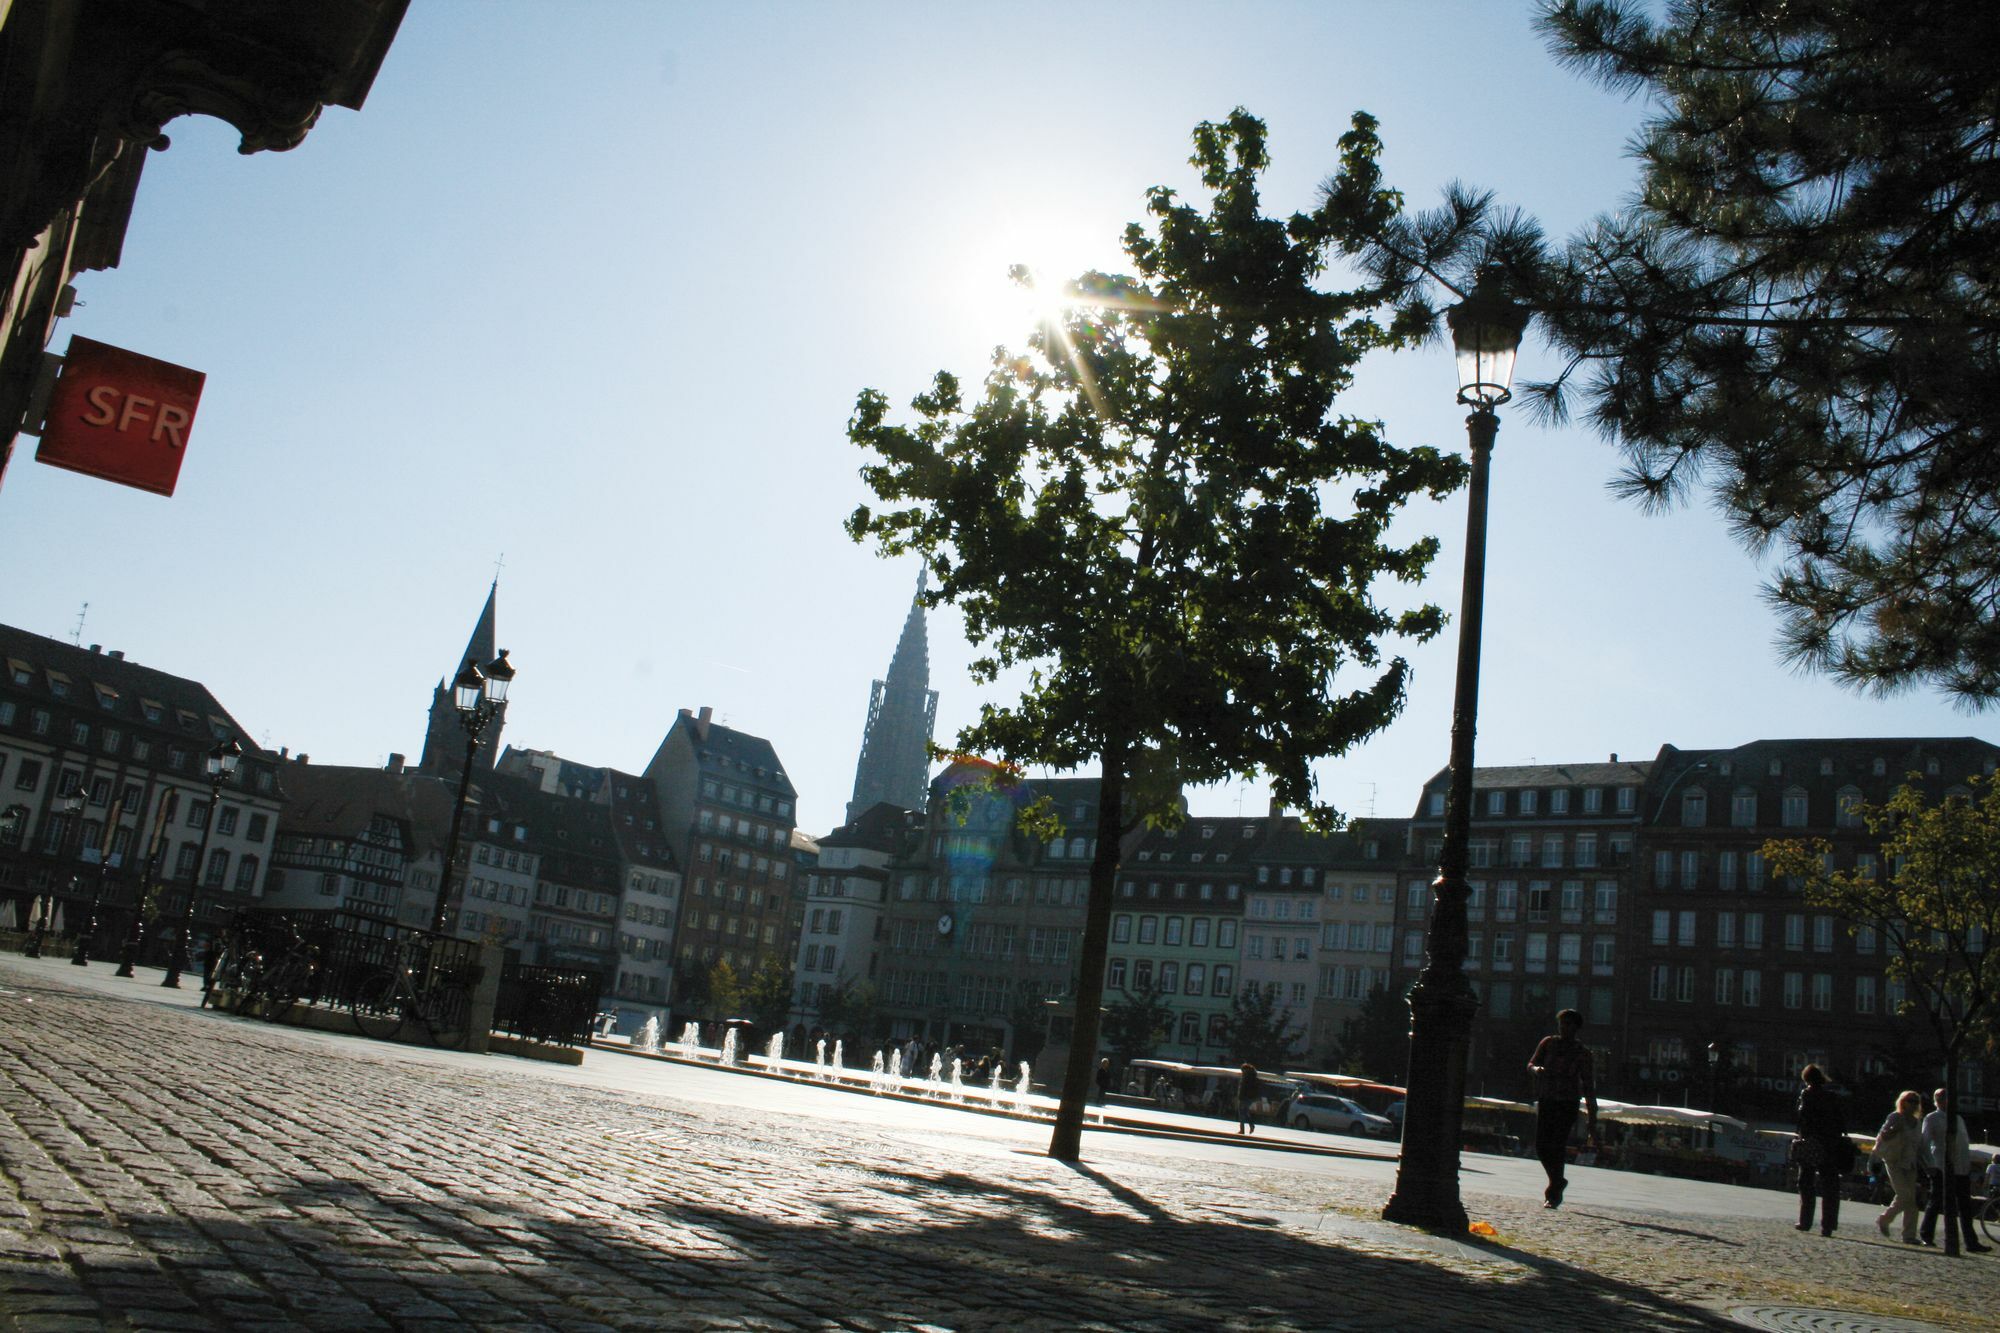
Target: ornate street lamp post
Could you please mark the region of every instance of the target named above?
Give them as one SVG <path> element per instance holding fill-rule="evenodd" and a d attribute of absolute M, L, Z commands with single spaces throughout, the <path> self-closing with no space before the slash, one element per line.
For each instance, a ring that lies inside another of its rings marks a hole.
<path fill-rule="evenodd" d="M 1470 1031 L 1479 1001 L 1462 969 L 1467 949 L 1468 865 L 1483 600 L 1489 460 L 1497 433 L 1497 406 L 1510 399 L 1513 364 L 1530 312 L 1503 296 L 1496 274 L 1487 270 L 1464 300 L 1446 312 L 1459 368 L 1458 402 L 1471 408 L 1467 424 L 1471 456 L 1466 543 L 1444 836 L 1427 937 L 1426 963 L 1410 991 L 1411 1043 L 1405 1114 L 1396 1188 L 1384 1209 L 1385 1219 L 1449 1233 L 1463 1233 L 1469 1222 L 1458 1191 L 1461 1135 Z"/>
<path fill-rule="evenodd" d="M 210 838 L 219 816 L 219 794 L 224 784 L 235 775 L 242 753 L 240 745 L 233 738 L 216 746 L 206 758 L 206 770 L 210 791 L 207 815 L 174 949 L 162 984 L 163 988 L 179 988 L 181 974 L 190 964 L 190 943 L 201 883 L 207 864 Z"/>
<path fill-rule="evenodd" d="M 29 940 L 23 955 L 30 958 L 40 958 L 45 935 L 50 923 L 50 909 L 51 893 L 43 893 L 39 899 L 36 919 L 31 928 Z M 80 845 L 80 818 L 86 799 L 83 787 L 80 783 L 77 790 L 62 798 L 61 805 L 68 824 L 77 824 Z M 69 831 L 67 827 L 56 851 L 60 859 L 62 846 L 69 842 Z"/>
<path fill-rule="evenodd" d="M 1720 1102 L 1720 1075 L 1722 1048 L 1719 1043 L 1711 1042 L 1707 1048 L 1707 1059 L 1710 1078 L 1710 1112 L 1720 1115 L 1723 1109 Z"/>
<path fill-rule="evenodd" d="M 507 650 L 501 650 L 496 658 L 482 669 L 469 659 L 453 682 L 454 704 L 468 739 L 431 921 L 431 932 L 441 934 L 445 929 L 455 860 L 474 757 L 480 745 L 482 733 L 504 705 L 515 671 L 507 659 Z"/>

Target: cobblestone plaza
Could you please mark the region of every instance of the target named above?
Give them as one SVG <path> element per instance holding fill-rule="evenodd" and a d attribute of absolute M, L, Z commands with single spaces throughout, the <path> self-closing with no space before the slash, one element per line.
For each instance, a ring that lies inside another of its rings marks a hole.
<path fill-rule="evenodd" d="M 1820 1306 L 1954 1327 L 1992 1327 L 1993 1263 L 1880 1244 L 1860 1206 L 1837 1238 L 1802 1237 L 1781 1222 L 1718 1204 L 1713 1214 L 1594 1205 L 1586 1188 L 1558 1214 L 1526 1198 L 1481 1192 L 1482 1159 L 1467 1158 L 1467 1205 L 1499 1232 L 1495 1243 L 1461 1245 L 1379 1222 L 1380 1171 L 1300 1171 L 1296 1154 L 1090 1134 L 1076 1169 L 1041 1156 L 1042 1129 L 1009 1137 L 989 1118 L 817 1092 L 830 1106 L 806 1115 L 725 1107 L 654 1090 L 710 1073 L 669 1068 L 643 1093 L 609 1086 L 629 1056 L 593 1051 L 601 1085 L 587 1085 L 525 1061 L 385 1047 L 338 1035 L 275 1028 L 158 1001 L 158 986 L 7 958 L 0 974 L 0 1328 L 314 1329 L 999 1328 L 1727 1328 L 1742 1305 Z"/>

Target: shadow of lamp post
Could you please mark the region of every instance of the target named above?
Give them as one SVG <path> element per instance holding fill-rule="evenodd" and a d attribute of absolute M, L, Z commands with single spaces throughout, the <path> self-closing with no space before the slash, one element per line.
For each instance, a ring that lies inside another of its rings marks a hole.
<path fill-rule="evenodd" d="M 1498 427 L 1496 407 L 1510 399 L 1513 364 L 1530 312 L 1503 295 L 1497 273 L 1483 270 L 1472 292 L 1446 312 L 1459 370 L 1458 402 L 1472 408 L 1467 420 L 1471 468 L 1449 770 L 1442 847 L 1426 941 L 1426 962 L 1410 992 L 1411 1038 L 1405 1116 L 1395 1191 L 1383 1210 L 1384 1219 L 1448 1233 L 1463 1233 L 1469 1224 L 1459 1189 L 1461 1137 L 1471 1025 L 1480 1003 L 1463 969 L 1467 950 L 1467 881 L 1485 565 L 1489 462 Z"/>
<path fill-rule="evenodd" d="M 161 984 L 163 988 L 179 988 L 181 974 L 190 966 L 190 942 L 202 880 L 206 871 L 211 834 L 218 820 L 219 794 L 224 784 L 233 778 L 242 755 L 241 746 L 232 738 L 215 746 L 205 760 L 210 796 L 195 865 L 190 879 L 188 897 L 184 905 L 173 951 L 166 974 Z"/>
<path fill-rule="evenodd" d="M 153 823 L 151 836 L 141 862 L 141 874 L 134 891 L 132 918 L 121 952 L 119 966 L 113 975 L 123 978 L 133 978 L 135 963 L 144 946 L 146 930 L 145 914 L 151 900 L 165 843 L 165 831 L 177 808 L 179 794 L 168 789 L 163 795 Z"/>
<path fill-rule="evenodd" d="M 505 702 L 515 672 L 504 649 L 482 669 L 469 659 L 453 682 L 454 704 L 468 739 L 430 926 L 434 935 L 445 932 L 455 860 L 474 757 L 481 743 L 482 734 Z"/>
<path fill-rule="evenodd" d="M 31 928 L 28 942 L 23 952 L 26 958 L 40 958 L 45 936 L 50 924 L 50 912 L 53 892 L 41 894 L 38 903 L 36 919 Z M 80 783 L 76 790 L 61 798 L 61 807 L 65 817 L 65 826 L 57 842 L 57 858 L 61 860 L 62 850 L 70 841 L 70 825 L 77 826 L 80 846 L 80 818 L 86 798 L 83 788 Z"/>
<path fill-rule="evenodd" d="M 108 871 L 108 860 L 124 809 L 123 795 L 111 808 L 98 848 L 99 854 L 86 920 L 82 929 L 78 932 L 70 961 L 72 965 L 87 967 L 99 924 L 99 917 Z"/>

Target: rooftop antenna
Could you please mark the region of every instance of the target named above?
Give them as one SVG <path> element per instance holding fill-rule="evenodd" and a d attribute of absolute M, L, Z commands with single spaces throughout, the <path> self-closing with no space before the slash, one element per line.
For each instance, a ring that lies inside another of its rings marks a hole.
<path fill-rule="evenodd" d="M 1375 782 L 1371 781 L 1365 784 L 1369 793 L 1368 804 L 1368 817 L 1374 818 L 1376 814 L 1376 797 L 1378 788 Z"/>
<path fill-rule="evenodd" d="M 84 628 L 86 622 L 89 603 L 85 601 L 81 606 L 72 635 L 73 643 L 81 648 Z"/>

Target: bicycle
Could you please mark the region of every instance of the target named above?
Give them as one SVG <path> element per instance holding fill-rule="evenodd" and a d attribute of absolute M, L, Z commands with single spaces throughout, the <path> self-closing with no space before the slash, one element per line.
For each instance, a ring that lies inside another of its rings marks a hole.
<path fill-rule="evenodd" d="M 1983 1199 L 1975 1200 L 1974 1215 L 1989 1243 L 2000 1245 L 2000 1191 L 1990 1191 Z"/>
<path fill-rule="evenodd" d="M 239 983 L 234 1010 L 238 1014 L 278 1022 L 288 1016 L 300 998 L 311 990 L 318 959 L 318 949 L 304 940 L 296 926 L 289 926 L 290 940 L 285 952 L 272 961 L 262 952 L 249 954 L 246 974 Z"/>
<path fill-rule="evenodd" d="M 461 1047 L 469 1036 L 471 1004 L 470 988 L 431 963 L 422 938 L 412 934 L 399 943 L 397 964 L 367 977 L 356 991 L 349 1009 L 359 1033 L 374 1040 L 395 1040 L 411 1020 L 421 1023 L 435 1046 L 454 1049 Z"/>

